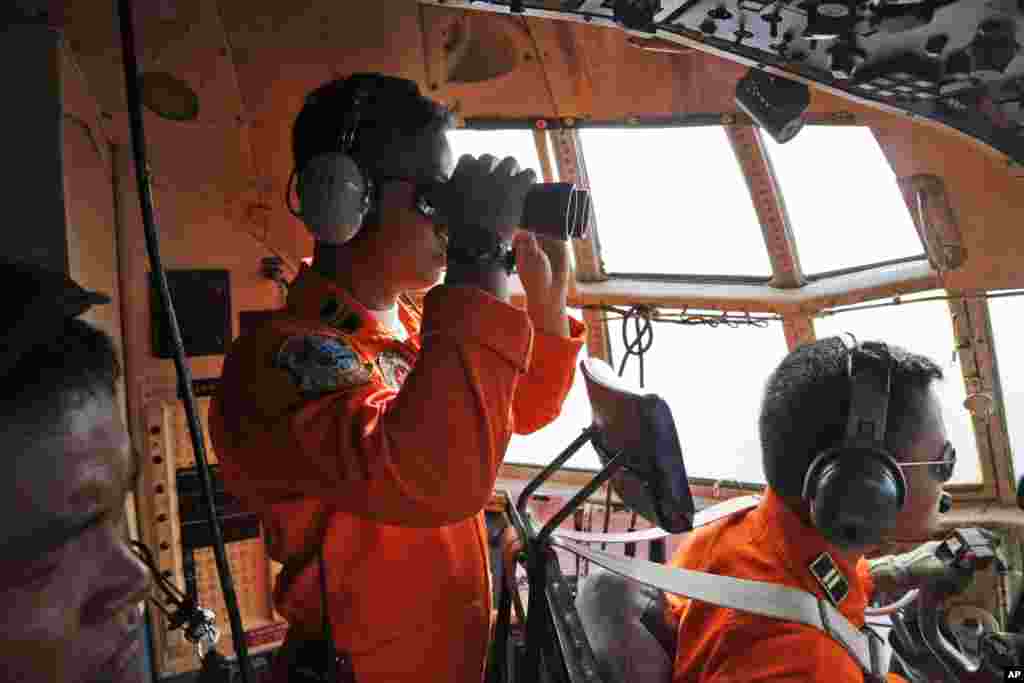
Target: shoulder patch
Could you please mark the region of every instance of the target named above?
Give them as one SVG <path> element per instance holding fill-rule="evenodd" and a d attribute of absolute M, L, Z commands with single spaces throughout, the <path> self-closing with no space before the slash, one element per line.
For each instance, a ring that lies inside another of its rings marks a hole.
<path fill-rule="evenodd" d="M 301 391 L 307 394 L 322 394 L 363 385 L 370 381 L 372 369 L 365 364 L 353 348 L 343 340 L 319 335 L 290 336 L 282 345 L 275 358 L 275 365 L 289 372 Z"/>

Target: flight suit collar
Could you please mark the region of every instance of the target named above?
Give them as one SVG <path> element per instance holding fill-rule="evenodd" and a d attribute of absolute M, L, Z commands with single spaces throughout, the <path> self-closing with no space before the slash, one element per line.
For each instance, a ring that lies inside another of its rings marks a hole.
<path fill-rule="evenodd" d="M 769 487 L 761 503 L 752 513 L 759 542 L 769 544 L 788 574 L 799 583 L 800 587 L 828 600 L 831 587 L 833 605 L 858 628 L 864 626 L 864 610 L 868 604 L 868 595 L 854 564 L 845 559 L 839 550 L 827 541 L 821 533 L 806 523 L 786 505 L 782 498 Z M 848 587 L 845 596 L 834 588 L 839 579 L 844 579 Z"/>
<path fill-rule="evenodd" d="M 288 295 L 287 306 L 298 318 L 316 320 L 347 335 L 357 335 L 362 338 L 373 339 L 397 339 L 393 332 L 380 323 L 375 316 L 346 290 L 303 263 L 298 276 L 292 284 Z M 405 302 L 399 300 L 399 317 L 409 334 L 414 346 L 419 346 L 414 337 L 419 334 L 420 318 Z"/>

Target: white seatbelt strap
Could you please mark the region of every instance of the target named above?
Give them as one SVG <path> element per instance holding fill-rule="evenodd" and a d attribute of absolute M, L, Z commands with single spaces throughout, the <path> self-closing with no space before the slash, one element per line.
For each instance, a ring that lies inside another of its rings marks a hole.
<path fill-rule="evenodd" d="M 667 537 L 673 534 L 658 527 L 653 527 L 648 529 L 630 532 L 610 533 L 600 533 L 584 532 L 560 528 L 551 532 L 556 536 L 582 543 L 603 543 L 618 544 L 648 542 Z M 757 506 L 761 500 L 760 496 L 752 495 L 734 498 L 708 507 L 696 513 L 691 528 L 698 528 Z"/>
<path fill-rule="evenodd" d="M 891 652 L 879 636 L 869 629 L 860 631 L 829 603 L 806 591 L 770 583 L 736 578 L 666 566 L 639 559 L 622 557 L 591 549 L 563 538 L 553 537 L 552 544 L 625 577 L 667 592 L 716 605 L 762 616 L 808 625 L 821 631 L 840 644 L 856 661 L 867 677 L 879 680 L 885 680 Z M 735 504 L 730 509 L 717 515 L 708 509 L 705 519 L 720 519 L 748 508 Z"/>

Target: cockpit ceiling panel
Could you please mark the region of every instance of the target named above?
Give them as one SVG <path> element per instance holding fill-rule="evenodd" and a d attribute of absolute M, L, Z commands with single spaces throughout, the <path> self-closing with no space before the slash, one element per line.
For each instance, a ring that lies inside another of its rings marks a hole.
<path fill-rule="evenodd" d="M 525 14 L 618 26 L 634 33 L 694 44 L 748 63 L 767 66 L 820 84 L 841 95 L 877 103 L 950 126 L 1000 151 L 1018 163 L 1024 163 L 1024 8 L 1017 0 L 809 0 L 803 2 L 749 0 L 483 0 L 434 0 L 431 4 Z"/>

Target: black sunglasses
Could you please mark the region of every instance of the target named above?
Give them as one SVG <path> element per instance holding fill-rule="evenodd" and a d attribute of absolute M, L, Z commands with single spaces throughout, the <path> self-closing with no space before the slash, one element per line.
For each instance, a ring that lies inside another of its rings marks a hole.
<path fill-rule="evenodd" d="M 390 182 L 401 182 L 415 186 L 414 187 L 412 208 L 422 216 L 432 220 L 436 214 L 436 208 L 432 199 L 438 188 L 442 183 L 438 181 L 426 182 L 413 178 L 398 176 L 385 176 L 377 180 L 378 185 Z"/>
<path fill-rule="evenodd" d="M 896 463 L 900 468 L 905 467 L 927 465 L 930 473 L 939 483 L 946 483 L 951 479 L 956 462 L 956 452 L 950 441 L 945 441 L 940 460 L 914 462 Z"/>

